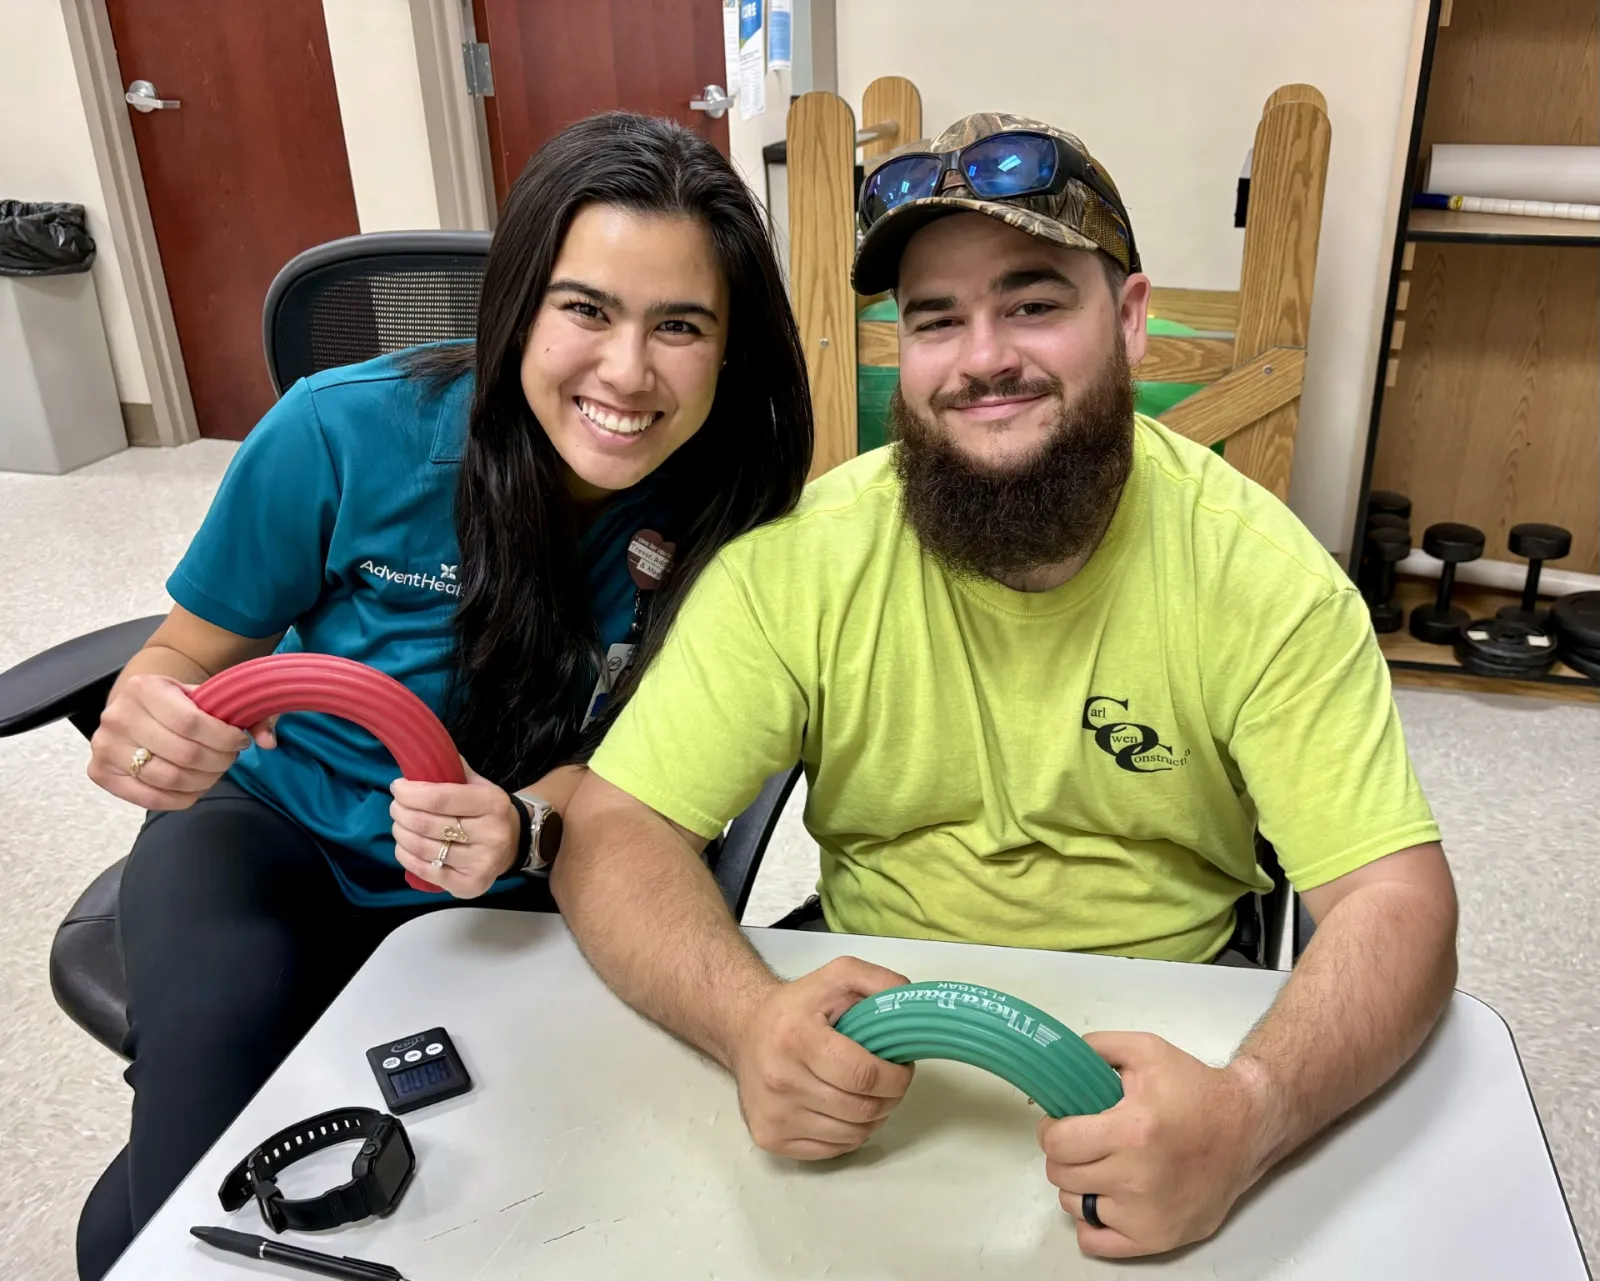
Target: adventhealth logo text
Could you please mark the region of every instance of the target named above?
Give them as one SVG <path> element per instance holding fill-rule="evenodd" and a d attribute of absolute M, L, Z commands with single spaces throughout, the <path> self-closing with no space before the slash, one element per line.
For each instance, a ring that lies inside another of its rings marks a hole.
<path fill-rule="evenodd" d="M 403 572 L 386 565 L 379 565 L 369 558 L 360 564 L 362 570 L 378 579 L 400 585 L 449 594 L 453 596 L 460 594 L 461 586 L 457 578 L 458 565 L 441 563 L 438 575 L 426 572 Z"/>

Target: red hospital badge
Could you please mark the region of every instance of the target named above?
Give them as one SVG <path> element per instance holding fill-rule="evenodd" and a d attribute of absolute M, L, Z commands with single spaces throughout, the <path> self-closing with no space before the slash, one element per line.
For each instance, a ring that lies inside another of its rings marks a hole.
<path fill-rule="evenodd" d="M 658 532 L 648 529 L 642 529 L 633 536 L 627 548 L 627 556 L 630 574 L 637 587 L 645 591 L 653 591 L 659 588 L 670 565 L 675 548 L 675 543 L 666 542 Z"/>

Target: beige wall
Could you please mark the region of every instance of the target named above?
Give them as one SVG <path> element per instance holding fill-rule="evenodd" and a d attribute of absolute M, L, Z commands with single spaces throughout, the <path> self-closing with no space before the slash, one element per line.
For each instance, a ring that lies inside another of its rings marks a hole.
<path fill-rule="evenodd" d="M 1237 289 L 1243 235 L 1231 226 L 1236 181 L 1264 101 L 1277 85 L 1301 80 L 1317 86 L 1328 99 L 1333 138 L 1307 376 L 1290 503 L 1325 545 L 1345 548 L 1359 480 L 1392 236 L 1396 144 L 1412 41 L 1414 4 L 1399 0 L 1124 0 L 1115 5 L 1049 0 L 877 0 L 838 5 L 839 92 L 856 105 L 867 83 L 883 73 L 908 76 L 923 93 L 925 131 L 932 134 L 968 111 L 1000 109 L 1042 118 L 1077 131 L 1113 173 L 1128 204 L 1147 269 L 1159 285 Z"/>
<path fill-rule="evenodd" d="M 765 82 L 766 112 L 747 121 L 740 119 L 737 105 L 728 113 L 730 162 L 753 190 L 759 202 L 765 203 L 767 178 L 764 174 L 762 151 L 765 145 L 785 138 L 787 105 L 790 97 L 791 74 L 788 70 L 768 71 Z M 786 169 L 778 165 L 770 174 L 772 208 L 770 212 L 779 249 L 780 261 L 786 273 L 788 269 Z"/>
<path fill-rule="evenodd" d="M 120 401 L 148 404 L 150 395 L 135 336 L 117 250 L 108 232 L 104 194 L 99 180 L 61 8 L 54 0 L 0 0 L 0 80 L 7 102 L 7 120 L 0 128 L 0 198 L 33 201 L 66 201 L 85 205 L 98 253 L 93 271 Z"/>
<path fill-rule="evenodd" d="M 409 0 L 323 0 L 330 50 L 361 232 L 438 228 L 441 224 L 427 133 Z"/>

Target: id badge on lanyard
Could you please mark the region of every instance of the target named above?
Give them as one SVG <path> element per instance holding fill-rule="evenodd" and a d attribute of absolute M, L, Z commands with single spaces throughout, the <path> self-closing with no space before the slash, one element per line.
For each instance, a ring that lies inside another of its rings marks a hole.
<path fill-rule="evenodd" d="M 627 637 L 609 646 L 583 720 L 585 729 L 602 713 L 612 693 L 627 672 L 644 629 L 650 595 L 659 588 L 671 563 L 676 544 L 667 542 L 654 530 L 644 529 L 635 533 L 628 545 L 627 556 L 630 575 L 636 587 L 633 619 Z"/>

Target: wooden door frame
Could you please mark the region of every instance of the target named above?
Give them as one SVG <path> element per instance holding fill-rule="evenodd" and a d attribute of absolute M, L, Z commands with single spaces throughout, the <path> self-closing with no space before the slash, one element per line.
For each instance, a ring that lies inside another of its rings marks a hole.
<path fill-rule="evenodd" d="M 130 445 L 176 446 L 201 438 L 129 116 L 105 0 L 60 0 L 96 166 L 104 195 L 110 238 L 116 246 L 136 343 L 151 400 L 153 431 L 130 431 Z M 462 26 L 460 0 L 409 0 L 427 135 L 442 228 L 491 229 L 496 211 L 489 179 L 481 100 L 468 96 L 460 45 L 471 30 Z"/>
<path fill-rule="evenodd" d="M 99 178 L 103 189 L 110 232 L 117 250 L 139 355 L 147 381 L 153 417 L 153 438 L 130 438 L 130 444 L 174 446 L 198 439 L 200 435 L 129 117 L 105 0 L 60 0 Z"/>

